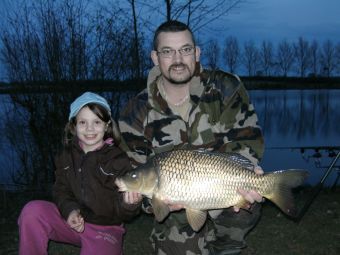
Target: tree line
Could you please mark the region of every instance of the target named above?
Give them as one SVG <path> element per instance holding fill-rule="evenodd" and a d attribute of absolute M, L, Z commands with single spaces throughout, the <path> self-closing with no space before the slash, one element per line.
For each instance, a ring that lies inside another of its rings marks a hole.
<path fill-rule="evenodd" d="M 318 76 L 325 77 L 340 76 L 340 41 L 336 44 L 329 40 L 319 43 L 317 40 L 309 41 L 300 36 L 295 42 L 288 42 L 285 38 L 276 45 L 269 41 L 264 40 L 258 46 L 253 40 L 249 40 L 241 44 L 235 36 L 228 36 L 221 45 L 216 39 L 210 40 L 203 49 L 207 64 L 210 68 L 215 69 L 223 67 L 233 73 L 237 73 L 239 69 L 245 70 L 247 76 L 278 76 L 285 77 L 289 76 L 306 77 L 314 77 Z"/>
<path fill-rule="evenodd" d="M 184 1 L 128 0 L 123 3 L 113 0 L 102 5 L 90 0 L 64 0 L 60 1 L 44 0 L 36 1 L 23 1 L 22 5 L 4 19 L 0 37 L 2 44 L 0 51 L 1 61 L 5 69 L 8 81 L 15 82 L 97 80 L 114 80 L 118 81 L 145 78 L 152 65 L 149 55 L 151 48 L 151 35 L 155 27 L 151 22 L 152 17 L 157 24 L 167 19 L 180 19 L 189 24 L 194 31 L 198 31 L 212 22 L 224 16 L 234 8 L 239 7 L 242 1 L 223 0 L 207 1 Z M 263 41 L 257 45 L 253 39 L 240 44 L 236 36 L 230 35 L 222 41 L 211 39 L 202 43 L 202 62 L 212 69 L 221 69 L 250 76 L 296 76 L 300 77 L 313 76 L 340 76 L 340 42 L 336 43 L 328 40 L 322 42 L 305 40 L 301 35 L 295 42 L 290 42 L 284 39 L 276 45 L 269 41 Z M 158 23 L 155 17 L 160 16 Z"/>

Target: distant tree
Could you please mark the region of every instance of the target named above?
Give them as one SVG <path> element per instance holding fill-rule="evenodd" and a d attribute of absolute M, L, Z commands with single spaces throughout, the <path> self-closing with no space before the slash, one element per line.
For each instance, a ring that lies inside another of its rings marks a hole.
<path fill-rule="evenodd" d="M 232 73 L 236 72 L 236 69 L 239 63 L 240 53 L 239 44 L 237 38 L 233 36 L 229 36 L 225 39 L 224 46 L 223 55 L 225 64 L 227 65 L 229 71 Z"/>
<path fill-rule="evenodd" d="M 336 46 L 336 62 L 337 76 L 340 76 L 340 42 L 338 42 Z"/>
<path fill-rule="evenodd" d="M 204 48 L 203 50 L 205 58 L 207 59 L 207 65 L 213 70 L 217 70 L 218 68 L 218 64 L 220 52 L 220 48 L 218 43 L 217 40 L 211 39 Z"/>
<path fill-rule="evenodd" d="M 335 47 L 332 41 L 328 40 L 327 40 L 322 44 L 322 48 L 320 50 L 320 60 L 322 71 L 322 72 L 326 77 L 330 77 L 336 67 L 336 52 Z"/>
<path fill-rule="evenodd" d="M 310 46 L 310 53 L 311 69 L 312 75 L 315 76 L 319 73 L 319 45 L 317 41 L 315 40 L 313 40 Z"/>
<path fill-rule="evenodd" d="M 305 77 L 306 75 L 307 70 L 310 68 L 311 64 L 311 53 L 308 41 L 305 40 L 301 37 L 299 37 L 298 42 L 294 44 L 293 45 L 294 49 L 294 53 L 296 61 L 297 69 L 300 77 Z"/>
<path fill-rule="evenodd" d="M 273 57 L 274 59 L 273 52 L 273 46 L 271 42 L 269 41 L 263 41 L 260 48 L 259 53 L 259 60 L 260 66 L 261 66 L 265 76 L 269 76 L 271 75 L 271 71 L 273 67 L 273 61 L 274 63 Z"/>
<path fill-rule="evenodd" d="M 286 41 L 288 40 L 283 40 L 279 43 L 277 51 L 277 61 L 280 74 L 286 77 L 287 76 L 289 71 L 291 71 L 292 66 L 294 62 L 294 50 L 292 46 Z"/>
<path fill-rule="evenodd" d="M 255 45 L 254 41 L 250 40 L 251 41 L 247 41 L 244 43 L 243 58 L 243 63 L 248 73 L 248 76 L 254 76 L 256 73 L 259 60 L 259 52 L 256 46 Z"/>

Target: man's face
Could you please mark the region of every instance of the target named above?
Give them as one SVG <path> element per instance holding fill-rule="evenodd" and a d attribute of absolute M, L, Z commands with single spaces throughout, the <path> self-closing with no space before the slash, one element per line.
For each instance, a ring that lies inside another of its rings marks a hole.
<path fill-rule="evenodd" d="M 161 72 L 166 81 L 164 81 L 173 84 L 185 84 L 189 82 L 194 75 L 196 66 L 196 64 L 199 60 L 200 53 L 200 49 L 194 45 L 190 32 L 186 30 L 187 31 L 173 32 L 161 32 L 158 36 L 158 46 L 157 51 L 152 51 L 151 56 L 154 64 L 159 66 Z M 179 50 L 182 52 L 181 54 Z"/>

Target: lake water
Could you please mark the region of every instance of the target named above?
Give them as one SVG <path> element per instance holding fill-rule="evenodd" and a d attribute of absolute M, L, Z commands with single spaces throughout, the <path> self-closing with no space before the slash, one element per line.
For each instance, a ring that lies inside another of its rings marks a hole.
<path fill-rule="evenodd" d="M 261 164 L 262 168 L 266 171 L 280 170 L 285 169 L 307 169 L 310 173 L 307 183 L 314 184 L 318 183 L 334 158 L 328 156 L 337 153 L 340 149 L 340 90 L 256 90 L 250 92 L 250 96 L 257 112 L 264 135 L 266 148 L 263 160 Z M 330 186 L 335 182 L 337 173 L 336 169 L 340 168 L 340 158 L 335 168 L 327 178 L 325 184 Z M 303 155 L 300 150 L 304 150 Z"/>
<path fill-rule="evenodd" d="M 4 123 L 6 119 L 6 115 L 10 114 L 12 112 L 12 107 L 10 98 L 8 95 L 0 94 L 0 133 L 1 131 L 0 140 L 0 184 L 11 184 L 11 176 L 15 175 L 16 171 L 15 170 L 18 162 L 17 157 L 14 150 L 9 144 L 5 135 L 6 130 L 5 129 Z M 19 125 L 18 122 L 14 124 Z"/>
<path fill-rule="evenodd" d="M 329 157 L 333 147 L 335 153 L 340 150 L 340 90 L 255 90 L 249 92 L 252 101 L 255 106 L 264 135 L 266 147 L 264 157 L 261 163 L 262 168 L 266 171 L 270 171 L 288 169 L 307 169 L 310 173 L 308 183 L 313 185 L 317 183 L 323 175 L 334 157 Z M 9 183 L 11 174 L 15 174 L 15 152 L 13 152 L 3 136 L 0 136 L 0 183 Z M 8 95 L 0 95 L 0 118 L 3 119 L 5 114 L 11 111 L 11 105 L 8 104 L 9 100 Z M 337 171 L 333 170 L 326 180 L 325 185 L 332 185 L 336 179 Z M 0 125 L 1 133 L 5 132 L 3 128 L 3 121 Z M 318 158 L 312 156 L 316 153 L 320 153 Z M 340 160 L 336 165 L 338 170 L 340 167 Z M 301 154 L 301 148 L 304 148 L 304 154 Z"/>

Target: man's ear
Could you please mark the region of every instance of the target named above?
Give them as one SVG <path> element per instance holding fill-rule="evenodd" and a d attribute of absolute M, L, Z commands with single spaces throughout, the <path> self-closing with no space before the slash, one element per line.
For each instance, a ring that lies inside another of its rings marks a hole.
<path fill-rule="evenodd" d="M 196 48 L 195 51 L 196 62 L 199 62 L 200 60 L 200 56 L 201 52 L 200 47 L 196 46 L 194 47 Z"/>
<path fill-rule="evenodd" d="M 152 50 L 151 53 L 151 58 L 155 66 L 158 66 L 159 65 L 157 51 Z"/>

